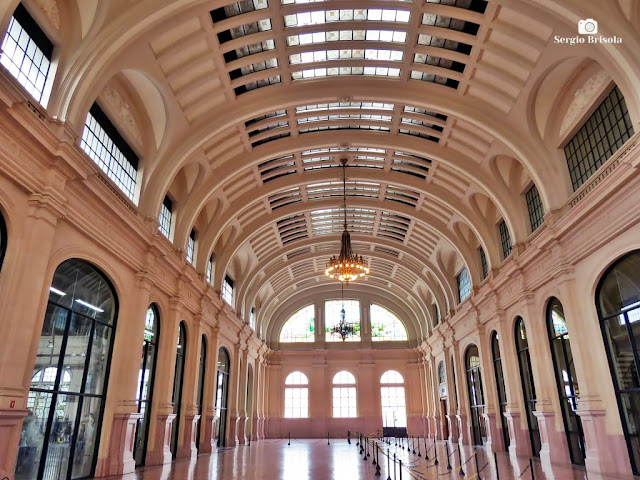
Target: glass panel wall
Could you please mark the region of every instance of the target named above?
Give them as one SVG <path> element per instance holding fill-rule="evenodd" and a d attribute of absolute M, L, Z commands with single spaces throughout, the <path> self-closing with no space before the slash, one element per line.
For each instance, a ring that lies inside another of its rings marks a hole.
<path fill-rule="evenodd" d="M 179 328 L 177 343 L 172 400 L 173 404 L 173 412 L 176 416 L 173 423 L 171 435 L 171 450 L 173 458 L 176 458 L 179 439 L 180 422 L 183 387 L 183 382 L 186 354 L 187 340 L 185 323 L 181 322 Z"/>
<path fill-rule="evenodd" d="M 499 408 L 500 423 L 505 447 L 506 450 L 510 444 L 510 440 L 507 423 L 505 415 L 507 402 L 507 398 L 503 372 L 501 355 L 500 351 L 498 333 L 494 331 L 491 338 L 493 362 L 495 375 Z"/>
<path fill-rule="evenodd" d="M 112 341 L 117 313 L 117 300 L 110 284 L 100 271 L 87 262 L 77 259 L 71 259 L 62 263 L 55 271 L 51 287 L 27 402 L 28 413 L 24 421 L 20 439 L 15 475 L 16 480 L 49 479 L 77 479 L 93 476 L 110 364 Z"/>
<path fill-rule="evenodd" d="M 223 448 L 226 444 L 227 405 L 230 365 L 230 356 L 225 348 L 220 348 L 218 355 L 216 390 L 215 405 L 217 446 Z"/>
<path fill-rule="evenodd" d="M 467 380 L 471 418 L 471 424 L 474 442 L 477 445 L 482 445 L 486 440 L 486 429 L 483 415 L 485 406 L 480 367 L 480 360 L 478 348 L 475 344 L 468 347 L 465 357 L 465 363 L 467 375 Z"/>
<path fill-rule="evenodd" d="M 531 365 L 527 335 L 523 319 L 521 317 L 517 317 L 515 325 L 515 340 L 520 372 L 526 415 L 529 430 L 532 452 L 533 456 L 539 456 L 541 447 L 541 443 L 539 429 L 537 419 L 534 414 L 536 403 L 536 394 Z"/>
<path fill-rule="evenodd" d="M 407 428 L 406 403 L 404 381 L 403 376 L 398 372 L 394 370 L 388 370 L 381 377 L 381 399 L 383 427 Z"/>
<path fill-rule="evenodd" d="M 640 474 L 640 375 L 640 357 L 638 351 L 640 339 L 640 251 L 636 250 L 617 261 L 603 276 L 597 289 L 596 300 L 605 347 L 607 351 L 610 369 L 618 402 L 624 432 L 627 443 L 632 469 L 635 475 Z"/>
<path fill-rule="evenodd" d="M 148 309 L 146 314 L 143 338 L 143 346 L 141 364 L 139 372 L 138 383 L 136 394 L 136 398 L 138 406 L 138 412 L 142 417 L 137 421 L 136 430 L 136 438 L 134 446 L 134 458 L 137 466 L 144 465 L 145 461 L 148 437 L 148 432 L 151 415 L 150 414 L 152 403 L 153 389 L 155 374 L 155 370 L 157 355 L 157 347 L 159 336 L 159 318 L 156 306 L 152 304 Z"/>

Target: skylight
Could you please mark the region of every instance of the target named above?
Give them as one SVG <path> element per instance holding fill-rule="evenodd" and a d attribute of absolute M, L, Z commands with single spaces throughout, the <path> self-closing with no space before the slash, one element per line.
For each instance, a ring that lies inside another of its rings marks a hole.
<path fill-rule="evenodd" d="M 353 108 L 364 109 L 393 110 L 394 106 L 393 104 L 374 102 L 338 102 L 340 103 L 319 104 L 296 107 L 296 113 L 300 113 L 306 111 L 326 110 L 349 109 Z"/>
<path fill-rule="evenodd" d="M 297 27 L 345 21 L 378 21 L 387 22 L 408 23 L 410 15 L 409 11 L 390 9 L 331 9 L 333 10 L 320 11 L 302 12 L 286 15 L 284 17 L 285 27 Z"/>
<path fill-rule="evenodd" d="M 287 46 L 293 46 L 342 41 L 380 41 L 398 43 L 405 43 L 407 33 L 403 31 L 397 31 L 373 29 L 361 29 L 359 30 L 341 30 L 306 33 L 287 36 Z"/>
<path fill-rule="evenodd" d="M 346 66 L 342 67 L 320 68 L 303 70 L 292 72 L 292 79 L 296 80 L 329 76 L 348 75 L 363 75 L 378 76 L 399 77 L 400 73 L 400 68 L 378 67 L 369 66 L 365 67 L 350 67 Z"/>

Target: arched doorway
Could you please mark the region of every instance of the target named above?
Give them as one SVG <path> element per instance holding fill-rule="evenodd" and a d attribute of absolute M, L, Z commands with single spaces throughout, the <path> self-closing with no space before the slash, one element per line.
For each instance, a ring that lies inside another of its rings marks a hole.
<path fill-rule="evenodd" d="M 539 456 L 541 447 L 541 443 L 539 429 L 537 419 L 534 414 L 536 403 L 536 394 L 531 365 L 527 335 L 524 323 L 522 317 L 517 317 L 515 324 L 515 340 L 519 366 L 527 424 L 528 426 L 532 452 L 532 456 Z"/>
<path fill-rule="evenodd" d="M 176 416 L 173 423 L 171 435 L 171 450 L 173 458 L 176 458 L 179 440 L 180 423 L 183 387 L 184 373 L 187 345 L 187 335 L 185 322 L 180 322 L 176 350 L 176 357 L 174 375 L 174 381 L 172 398 L 173 406 L 173 412 Z"/>
<path fill-rule="evenodd" d="M 24 420 L 15 473 L 16 480 L 49 479 L 74 479 L 92 476 L 95 469 L 96 456 L 107 388 L 113 338 L 117 315 L 117 299 L 113 287 L 101 271 L 86 261 L 72 258 L 59 265 L 54 274 L 38 349 L 27 402 L 29 412 Z"/>
<path fill-rule="evenodd" d="M 250 442 L 252 437 L 253 429 L 253 384 L 254 380 L 253 373 L 253 364 L 248 364 L 247 380 L 246 403 L 247 420 L 246 425 L 246 435 Z"/>
<path fill-rule="evenodd" d="M 506 450 L 510 444 L 510 440 L 507 423 L 505 415 L 507 402 L 506 390 L 504 380 L 501 355 L 500 351 L 498 333 L 494 331 L 491 337 L 492 353 L 498 400 L 500 421 L 505 448 Z"/>
<path fill-rule="evenodd" d="M 136 437 L 134 447 L 134 457 L 136 466 L 142 466 L 145 462 L 152 402 L 157 354 L 157 348 L 159 337 L 159 317 L 157 307 L 152 304 L 147 311 L 145 319 L 141 365 L 139 372 L 138 384 L 136 392 L 136 398 L 138 406 L 138 412 L 142 417 L 137 421 L 136 430 Z"/>
<path fill-rule="evenodd" d="M 206 370 L 207 346 L 206 337 L 202 334 L 199 367 L 198 380 L 197 403 L 197 410 L 200 417 L 197 422 L 196 439 L 196 448 L 200 449 L 201 422 L 201 418 L 203 409 L 204 391 L 204 386 Z"/>
<path fill-rule="evenodd" d="M 407 426 L 406 403 L 404 382 L 404 378 L 398 371 L 392 370 L 387 370 L 381 377 L 381 399 L 383 428 L 385 436 L 401 437 L 405 437 L 407 433 Z"/>
<path fill-rule="evenodd" d="M 223 347 L 219 349 L 217 369 L 216 392 L 215 403 L 216 415 L 217 419 L 216 426 L 217 444 L 219 448 L 226 445 L 227 408 L 230 363 L 230 358 L 226 349 Z"/>
<path fill-rule="evenodd" d="M 474 443 L 477 445 L 483 445 L 486 440 L 486 429 L 483 415 L 485 406 L 481 375 L 479 351 L 476 345 L 470 345 L 467 349 L 465 356 L 465 366 L 467 374 L 467 380 L 471 418 L 471 424 Z"/>
<path fill-rule="evenodd" d="M 640 301 L 640 250 L 636 250 L 619 259 L 603 274 L 596 291 L 596 304 L 612 377 L 633 472 L 637 476 L 640 472 Z"/>
<path fill-rule="evenodd" d="M 577 381 L 569 338 L 569 333 L 567 328 L 562 304 L 555 298 L 550 298 L 547 309 L 547 324 L 549 339 L 563 420 L 572 463 L 584 465 L 585 461 L 585 451 L 584 436 L 580 419 L 576 412 L 579 396 L 579 387 Z"/>

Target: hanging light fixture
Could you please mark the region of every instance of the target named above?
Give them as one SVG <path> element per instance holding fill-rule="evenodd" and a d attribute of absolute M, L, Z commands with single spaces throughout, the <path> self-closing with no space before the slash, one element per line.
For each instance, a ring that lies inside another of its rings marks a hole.
<path fill-rule="evenodd" d="M 350 323 L 346 322 L 346 313 L 344 303 L 344 281 L 341 284 L 341 296 L 342 306 L 340 314 L 340 319 L 339 323 L 330 329 L 330 333 L 333 335 L 339 336 L 343 342 L 349 337 L 355 334 L 357 329 L 358 329 L 359 325 L 355 323 Z"/>
<path fill-rule="evenodd" d="M 335 278 L 344 283 L 352 282 L 369 273 L 369 269 L 362 256 L 359 256 L 353 252 L 350 240 L 350 234 L 347 227 L 346 188 L 346 168 L 347 158 L 342 158 L 341 162 L 343 170 L 343 199 L 344 221 L 344 228 L 341 240 L 341 247 L 339 256 L 332 256 L 328 262 L 326 267 L 325 274 L 330 278 Z"/>

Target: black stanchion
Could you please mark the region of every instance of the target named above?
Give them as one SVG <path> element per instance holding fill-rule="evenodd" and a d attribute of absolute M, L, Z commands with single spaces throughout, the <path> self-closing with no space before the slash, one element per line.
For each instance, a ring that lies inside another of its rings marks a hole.
<path fill-rule="evenodd" d="M 363 461 L 366 461 L 367 457 L 368 447 L 368 441 L 365 436 L 365 448 L 363 457 Z"/>
<path fill-rule="evenodd" d="M 376 445 L 374 441 L 372 439 L 373 460 L 372 463 L 372 465 L 377 465 L 376 456 Z"/>
<path fill-rule="evenodd" d="M 475 467 L 476 465 L 477 480 L 482 480 L 480 474 L 479 466 L 478 461 L 478 452 L 476 447 L 474 447 Z"/>
<path fill-rule="evenodd" d="M 450 470 L 452 469 L 450 462 L 450 457 L 449 452 L 448 443 L 449 442 L 445 441 L 445 450 L 447 458 L 447 469 Z"/>
<path fill-rule="evenodd" d="M 500 479 L 498 463 L 497 457 L 497 453 L 495 451 L 494 453 L 494 459 L 496 474 L 497 480 L 499 480 Z"/>
<path fill-rule="evenodd" d="M 434 464 L 435 465 L 437 466 L 439 462 L 438 461 L 437 445 L 436 441 L 436 437 L 434 435 L 434 455 L 435 459 Z"/>
<path fill-rule="evenodd" d="M 531 458 L 529 460 L 530 471 L 531 473 L 531 480 L 535 480 L 535 476 L 533 468 L 533 462 Z"/>
<path fill-rule="evenodd" d="M 423 456 L 421 455 L 420 444 L 420 439 L 419 436 L 417 440 L 418 450 L 418 457 L 419 457 Z"/>
<path fill-rule="evenodd" d="M 390 472 L 391 474 L 390 467 L 390 453 L 388 448 L 387 451 L 387 469 L 388 475 L 387 480 L 391 480 L 391 477 Z M 395 464 L 394 462 L 394 466 L 395 468 Z"/>
<path fill-rule="evenodd" d="M 351 437 L 350 432 L 351 434 L 350 430 L 348 430 L 348 434 L 347 441 L 348 439 L 348 444 L 351 444 Z"/>
<path fill-rule="evenodd" d="M 369 445 L 368 438 L 367 440 L 367 448 L 366 452 L 365 459 L 369 458 L 371 455 L 371 451 L 372 445 Z"/>
<path fill-rule="evenodd" d="M 424 440 L 425 458 L 428 462 L 429 458 L 428 452 L 429 450 L 427 444 L 427 439 L 426 437 L 422 440 Z"/>
<path fill-rule="evenodd" d="M 403 461 L 399 460 L 399 479 L 402 480 L 402 462 Z"/>
<path fill-rule="evenodd" d="M 288 435 L 289 437 L 288 445 L 290 446 L 291 442 L 290 444 L 291 440 L 291 436 L 290 431 Z"/>
<path fill-rule="evenodd" d="M 377 460 L 375 476 L 380 476 L 381 474 L 380 464 L 379 453 L 379 444 L 376 444 L 376 452 Z"/>
<path fill-rule="evenodd" d="M 459 469 L 460 467 L 459 474 L 460 476 L 464 476 L 465 474 L 464 469 L 463 471 L 463 466 L 461 458 L 461 453 L 459 445 L 458 447 L 458 451 Z"/>
<path fill-rule="evenodd" d="M 415 437 L 412 437 L 412 452 L 415 456 L 416 453 L 415 448 Z"/>
<path fill-rule="evenodd" d="M 359 452 L 362 456 L 364 449 L 363 440 L 362 436 L 364 435 L 360 434 L 360 452 Z"/>
<path fill-rule="evenodd" d="M 327 436 L 327 445 L 330 445 L 329 436 L 330 438 L 330 434 L 328 431 Z"/>
<path fill-rule="evenodd" d="M 397 480 L 396 465 L 396 455 L 395 452 L 393 456 L 394 472 L 394 480 Z"/>

